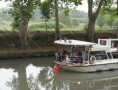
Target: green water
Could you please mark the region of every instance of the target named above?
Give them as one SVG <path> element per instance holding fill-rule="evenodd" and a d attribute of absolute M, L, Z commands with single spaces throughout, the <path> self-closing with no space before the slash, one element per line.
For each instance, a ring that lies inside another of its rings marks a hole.
<path fill-rule="evenodd" d="M 32 58 L 30 59 L 22 59 L 4 60 L 0 60 L 0 90 L 118 90 L 118 70 L 114 71 L 107 71 L 99 73 L 81 73 L 67 72 L 61 71 L 57 72 L 52 70 L 53 65 L 53 58 Z"/>

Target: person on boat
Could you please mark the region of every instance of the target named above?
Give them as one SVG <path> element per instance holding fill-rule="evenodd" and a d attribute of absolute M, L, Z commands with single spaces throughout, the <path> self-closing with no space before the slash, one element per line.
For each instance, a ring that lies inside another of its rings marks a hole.
<path fill-rule="evenodd" d="M 76 57 L 77 56 L 77 52 L 75 47 L 73 45 L 70 55 L 70 57 Z"/>
<path fill-rule="evenodd" d="M 86 56 L 88 55 L 86 50 L 85 52 L 85 47 L 82 47 L 81 51 L 82 53 L 82 58 L 85 60 L 87 60 L 88 57 Z"/>
<path fill-rule="evenodd" d="M 115 47 L 115 43 L 113 41 L 111 44 L 112 49 L 113 48 Z"/>
<path fill-rule="evenodd" d="M 66 53 L 65 58 L 66 63 L 70 63 L 70 60 L 69 55 L 70 54 Z"/>
<path fill-rule="evenodd" d="M 59 61 L 61 61 L 61 57 L 60 52 L 56 52 L 55 55 L 55 59 Z"/>
<path fill-rule="evenodd" d="M 66 54 L 66 50 L 64 50 L 60 53 L 61 59 L 61 61 L 64 61 L 65 59 Z"/>

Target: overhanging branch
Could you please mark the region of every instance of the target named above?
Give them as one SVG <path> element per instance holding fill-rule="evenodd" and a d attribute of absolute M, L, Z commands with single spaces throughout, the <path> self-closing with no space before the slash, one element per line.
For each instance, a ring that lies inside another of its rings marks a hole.
<path fill-rule="evenodd" d="M 100 0 L 100 3 L 99 1 L 98 7 L 95 13 L 96 17 L 97 17 L 100 10 L 102 6 L 104 0 Z"/>

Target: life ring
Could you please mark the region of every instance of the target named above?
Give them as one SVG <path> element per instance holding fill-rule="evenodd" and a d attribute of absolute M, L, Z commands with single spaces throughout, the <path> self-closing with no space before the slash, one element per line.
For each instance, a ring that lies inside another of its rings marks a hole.
<path fill-rule="evenodd" d="M 89 62 L 91 64 L 95 63 L 96 57 L 95 56 L 91 56 Z"/>

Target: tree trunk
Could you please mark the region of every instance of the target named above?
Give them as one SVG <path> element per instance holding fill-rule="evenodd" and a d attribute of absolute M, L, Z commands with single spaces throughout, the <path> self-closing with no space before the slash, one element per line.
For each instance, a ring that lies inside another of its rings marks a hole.
<path fill-rule="evenodd" d="M 27 37 L 27 31 L 28 23 L 28 19 L 27 21 L 24 15 L 22 15 L 21 17 L 21 21 L 22 19 L 23 21 L 22 20 L 19 27 L 20 39 L 22 47 L 23 48 L 27 48 L 28 44 Z"/>
<path fill-rule="evenodd" d="M 95 24 L 95 20 L 93 23 L 92 20 L 89 20 L 87 31 L 88 40 L 92 42 L 94 42 L 94 36 Z"/>
<path fill-rule="evenodd" d="M 117 1 L 117 16 L 118 14 L 118 0 Z"/>
<path fill-rule="evenodd" d="M 98 5 L 96 6 L 98 6 L 95 12 L 93 12 L 93 3 L 94 5 L 93 1 L 95 0 L 88 0 L 88 17 L 89 19 L 87 31 L 88 40 L 94 42 L 94 38 L 95 24 L 96 20 L 100 10 L 104 1 L 105 0 L 100 0 Z"/>
<path fill-rule="evenodd" d="M 56 40 L 60 39 L 60 34 L 59 21 L 58 8 L 58 0 L 55 0 L 55 38 Z"/>

